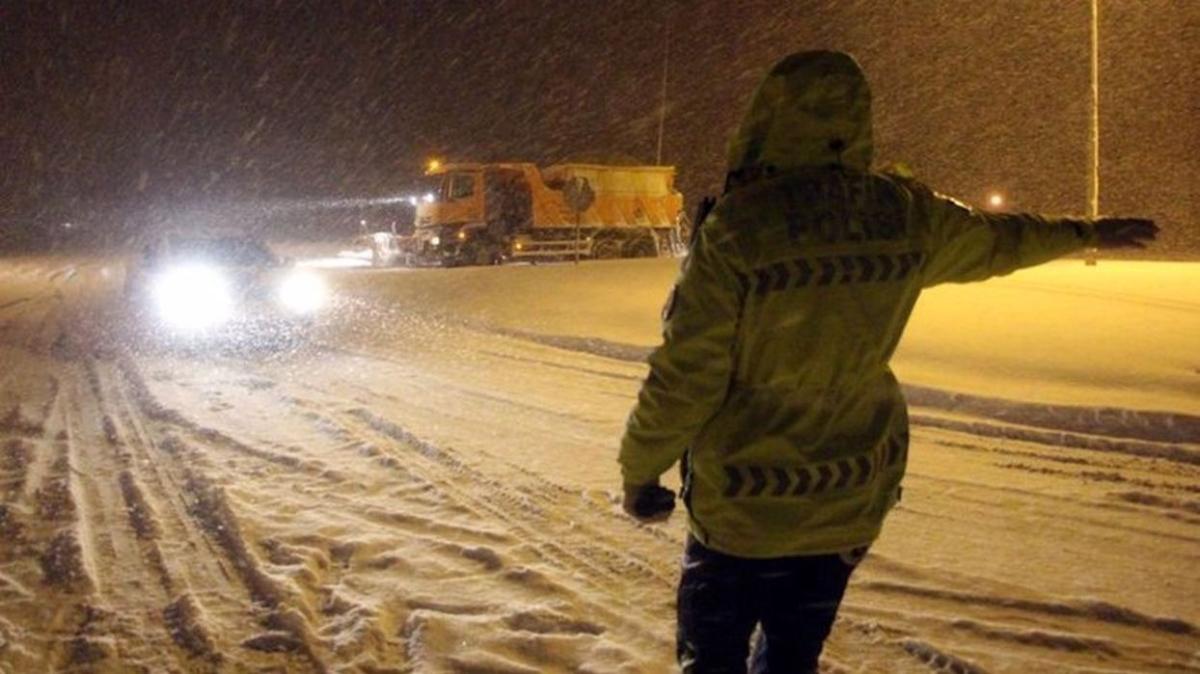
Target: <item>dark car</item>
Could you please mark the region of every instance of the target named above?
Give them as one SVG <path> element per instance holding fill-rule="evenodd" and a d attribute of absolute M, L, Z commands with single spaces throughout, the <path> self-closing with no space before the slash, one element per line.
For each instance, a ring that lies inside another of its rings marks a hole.
<path fill-rule="evenodd" d="M 127 267 L 125 283 L 126 297 L 141 329 L 155 335 L 192 339 L 222 339 L 251 340 L 301 330 L 328 304 L 329 294 L 323 279 L 311 270 L 298 267 L 276 255 L 262 240 L 241 234 L 198 235 L 189 233 L 165 235 L 145 242 Z"/>

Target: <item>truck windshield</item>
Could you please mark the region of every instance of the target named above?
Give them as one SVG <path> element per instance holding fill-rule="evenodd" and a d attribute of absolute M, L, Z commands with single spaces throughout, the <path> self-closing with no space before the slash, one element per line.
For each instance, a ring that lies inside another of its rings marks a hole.
<path fill-rule="evenodd" d="M 448 189 L 448 200 L 452 201 L 467 198 L 473 195 L 474 189 L 475 176 L 471 174 L 453 174 L 447 179 Z"/>

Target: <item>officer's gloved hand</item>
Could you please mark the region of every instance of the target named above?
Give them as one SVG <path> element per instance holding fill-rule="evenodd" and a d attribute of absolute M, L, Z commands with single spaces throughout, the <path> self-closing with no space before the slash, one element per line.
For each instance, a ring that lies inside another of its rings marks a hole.
<path fill-rule="evenodd" d="M 662 487 L 655 482 L 644 485 L 625 485 L 622 507 L 627 514 L 644 523 L 654 523 L 666 521 L 670 516 L 675 507 L 675 494 L 672 490 Z"/>
<path fill-rule="evenodd" d="M 1147 242 L 1153 241 L 1159 231 L 1159 227 L 1151 220 L 1138 218 L 1117 218 L 1100 218 L 1093 223 L 1097 238 L 1096 246 L 1103 249 L 1116 248 L 1145 248 Z"/>

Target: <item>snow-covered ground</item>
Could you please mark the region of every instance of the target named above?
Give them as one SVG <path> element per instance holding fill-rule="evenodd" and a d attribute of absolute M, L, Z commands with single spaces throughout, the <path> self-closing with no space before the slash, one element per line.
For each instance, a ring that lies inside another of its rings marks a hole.
<path fill-rule="evenodd" d="M 0 671 L 664 672 L 673 670 L 673 590 L 684 530 L 681 516 L 662 526 L 636 526 L 616 506 L 616 445 L 658 332 L 657 315 L 677 265 L 671 260 L 447 270 L 329 271 L 341 305 L 309 341 L 292 350 L 185 352 L 144 343 L 130 335 L 117 295 L 122 268 L 111 261 L 32 259 L 0 260 Z M 983 284 L 932 289 L 922 299 L 894 364 L 913 405 L 914 439 L 904 499 L 853 582 L 823 663 L 831 672 L 1200 672 L 1200 296 L 1200 264 L 1061 262 Z"/>

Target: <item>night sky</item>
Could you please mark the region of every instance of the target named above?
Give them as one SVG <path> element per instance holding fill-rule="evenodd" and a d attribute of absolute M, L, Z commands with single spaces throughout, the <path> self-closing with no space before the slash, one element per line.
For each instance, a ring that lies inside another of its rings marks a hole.
<path fill-rule="evenodd" d="M 452 160 L 528 160 L 544 164 L 573 159 L 653 163 L 655 152 L 663 55 L 669 44 L 668 100 L 663 160 L 679 169 L 678 184 L 691 205 L 722 183 L 725 145 L 755 85 L 772 62 L 795 49 L 834 48 L 852 52 L 863 63 L 875 92 L 877 161 L 906 163 L 934 187 L 978 204 L 995 188 L 1022 210 L 1084 213 L 1088 202 L 1089 0 L 705 1 L 584 0 L 471 2 L 0 2 L 0 223 L 9 236 L 71 220 L 105 233 L 163 224 L 179 211 L 252 212 L 260 205 L 401 194 L 417 189 L 422 160 L 435 155 Z M 1193 0 L 1101 0 L 1102 212 L 1156 216 L 1164 227 L 1165 251 L 1200 254 L 1200 6 Z M 275 216 L 274 226 L 319 228 L 339 215 L 312 210 Z"/>

